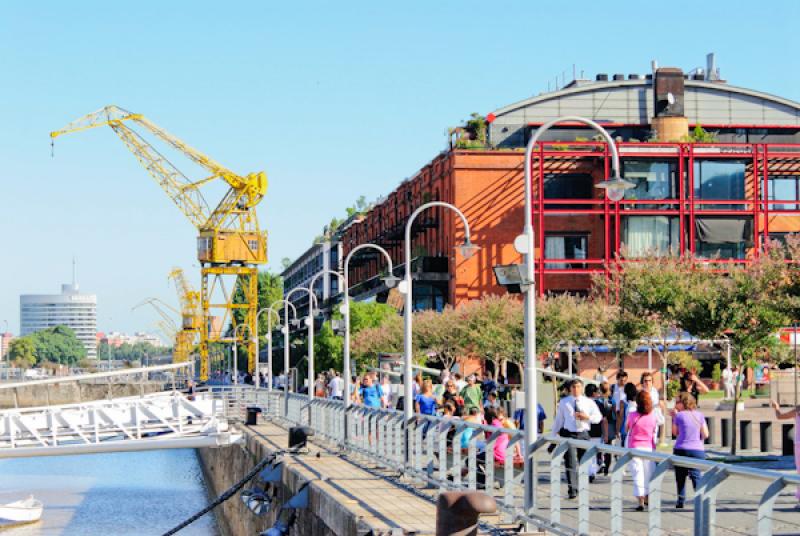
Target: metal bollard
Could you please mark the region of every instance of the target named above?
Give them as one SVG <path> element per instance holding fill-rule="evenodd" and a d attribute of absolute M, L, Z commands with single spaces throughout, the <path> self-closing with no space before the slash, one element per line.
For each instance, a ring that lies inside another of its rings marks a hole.
<path fill-rule="evenodd" d="M 760 441 L 760 452 L 772 452 L 772 422 L 767 421 L 759 423 Z"/>
<path fill-rule="evenodd" d="M 706 417 L 706 421 L 709 433 L 708 437 L 704 441 L 705 444 L 713 444 L 716 434 L 716 419 L 713 417 Z"/>
<path fill-rule="evenodd" d="M 732 443 L 732 439 L 733 437 L 732 432 L 731 419 L 727 418 L 720 418 L 721 426 L 721 447 L 730 447 Z"/>
<path fill-rule="evenodd" d="M 752 449 L 752 422 L 748 420 L 742 420 L 740 423 L 740 448 L 743 450 L 747 450 Z"/>
<path fill-rule="evenodd" d="M 794 425 L 790 423 L 786 424 L 782 424 L 782 456 L 794 456 L 794 442 L 793 431 Z"/>
<path fill-rule="evenodd" d="M 495 499 L 489 495 L 481 492 L 471 491 L 465 492 L 451 491 L 441 493 L 437 501 L 436 536 L 473 536 L 478 534 L 478 521 L 481 514 L 490 514 L 496 512 L 497 507 Z"/>

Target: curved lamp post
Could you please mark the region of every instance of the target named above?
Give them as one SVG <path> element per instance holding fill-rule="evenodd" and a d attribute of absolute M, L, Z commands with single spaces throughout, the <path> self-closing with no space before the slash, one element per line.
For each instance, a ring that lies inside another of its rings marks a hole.
<path fill-rule="evenodd" d="M 456 247 L 465 259 L 470 258 L 478 248 L 471 242 L 468 221 L 462 212 L 454 206 L 446 202 L 434 201 L 422 205 L 413 212 L 406 223 L 404 248 L 405 258 L 405 275 L 404 280 L 400 282 L 399 289 L 401 293 L 405 294 L 404 321 L 404 417 L 406 425 L 413 416 L 412 383 L 413 379 L 412 362 L 413 349 L 412 344 L 413 291 L 412 286 L 411 257 L 411 229 L 414 221 L 419 214 L 432 207 L 442 207 L 454 211 L 461 219 L 465 229 L 465 240 L 463 244 Z M 408 438 L 407 436 L 406 454 L 408 460 Z"/>
<path fill-rule="evenodd" d="M 289 336 L 289 328 L 288 321 L 284 327 L 284 372 L 286 376 L 286 381 L 284 386 L 285 402 L 285 415 L 288 415 L 288 393 L 289 375 L 290 359 Z M 316 296 L 306 287 L 295 287 L 286 294 L 283 300 L 286 304 L 290 304 L 290 297 L 297 292 L 305 292 L 309 294 L 309 311 L 312 312 L 316 301 Z M 288 320 L 288 305 L 285 305 L 284 314 Z M 295 309 L 295 322 L 299 322 Z"/>
<path fill-rule="evenodd" d="M 255 347 L 257 359 L 256 364 L 256 387 L 260 387 L 260 358 L 258 328 L 259 325 L 258 320 L 262 312 L 269 311 L 267 323 L 268 361 L 267 359 L 268 369 L 266 380 L 268 391 L 272 391 L 272 323 L 271 325 L 272 314 L 274 314 L 278 320 L 278 326 L 280 330 L 280 315 L 274 307 L 286 301 L 282 299 L 276 301 L 268 307 L 259 310 L 256 317 L 256 324 Z M 286 303 L 290 306 L 296 319 L 297 316 L 296 309 L 290 301 Z M 288 323 L 288 317 L 285 322 Z"/>
<path fill-rule="evenodd" d="M 536 366 L 535 282 L 534 267 L 534 235 L 532 223 L 532 179 L 531 160 L 534 147 L 544 133 L 556 124 L 564 122 L 578 122 L 586 125 L 597 131 L 605 139 L 611 152 L 612 162 L 612 177 L 595 185 L 606 190 L 607 197 L 612 201 L 620 201 L 624 196 L 625 190 L 636 186 L 620 177 L 619 155 L 616 145 L 608 132 L 594 121 L 578 116 L 564 116 L 549 122 L 537 129 L 526 146 L 524 165 L 525 202 L 523 234 L 517 237 L 514 243 L 517 250 L 524 258 L 526 279 L 523 283 L 524 295 L 524 379 L 525 399 L 524 438 L 527 454 L 537 438 L 537 389 Z M 530 456 L 525 456 L 525 490 L 524 505 L 526 513 L 532 513 L 535 503 L 533 464 Z"/>
<path fill-rule="evenodd" d="M 309 314 L 305 321 L 308 328 L 308 381 L 309 385 L 308 392 L 308 396 L 309 400 L 313 400 L 314 396 L 315 373 L 314 350 L 314 309 L 311 305 L 311 299 L 310 301 Z M 326 268 L 314 275 L 309 284 L 308 288 L 310 296 L 315 296 L 314 287 L 319 277 L 328 274 L 337 276 L 346 289 L 346 283 L 341 273 Z"/>
<path fill-rule="evenodd" d="M 233 347 L 233 363 L 234 381 L 234 385 L 238 385 L 238 352 L 237 337 L 240 328 L 248 328 L 248 324 L 240 324 L 234 328 Z"/>
<path fill-rule="evenodd" d="M 350 309 L 349 286 L 349 263 L 354 254 L 365 249 L 374 249 L 380 252 L 387 260 L 389 275 L 383 278 L 386 285 L 390 288 L 396 285 L 399 279 L 393 275 L 393 264 L 390 256 L 384 248 L 375 244 L 368 243 L 357 246 L 350 251 L 345 259 L 344 266 L 344 302 L 340 308 L 344 318 L 345 328 L 343 347 L 343 361 L 344 391 L 343 395 L 345 412 L 344 415 L 345 420 L 344 425 L 345 441 L 347 438 L 347 410 L 350 405 L 351 372 L 350 371 Z"/>

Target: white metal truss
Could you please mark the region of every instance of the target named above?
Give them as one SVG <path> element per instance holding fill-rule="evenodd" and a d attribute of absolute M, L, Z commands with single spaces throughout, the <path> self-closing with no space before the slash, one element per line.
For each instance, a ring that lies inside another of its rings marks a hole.
<path fill-rule="evenodd" d="M 226 419 L 220 416 L 224 411 L 219 402 L 201 393 L 193 401 L 180 393 L 155 393 L 145 397 L 131 397 L 65 405 L 0 411 L 0 458 L 79 454 L 176 448 L 225 447 L 241 440 L 241 434 L 230 433 Z"/>

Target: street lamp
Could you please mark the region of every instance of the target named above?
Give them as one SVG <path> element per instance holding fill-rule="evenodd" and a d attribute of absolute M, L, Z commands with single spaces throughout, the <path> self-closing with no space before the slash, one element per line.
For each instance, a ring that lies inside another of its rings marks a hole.
<path fill-rule="evenodd" d="M 256 316 L 256 325 L 255 348 L 257 358 L 256 363 L 256 387 L 260 387 L 260 377 L 259 373 L 260 365 L 259 341 L 258 332 L 259 327 L 258 319 L 263 312 L 268 311 L 273 314 L 278 318 L 278 328 L 282 329 L 280 325 L 280 314 L 275 310 L 275 306 L 287 300 L 280 299 L 274 302 L 271 306 L 261 309 Z M 272 316 L 268 313 L 267 327 L 268 329 L 267 337 L 268 347 L 268 358 L 267 362 L 268 366 L 267 380 L 268 391 L 272 391 L 272 327 L 271 320 Z M 295 317 L 297 316 L 296 309 L 292 303 L 287 301 L 287 305 L 291 307 Z M 288 317 L 285 322 L 288 324 Z"/>
<path fill-rule="evenodd" d="M 314 351 L 314 310 L 311 306 L 311 299 L 309 305 L 309 315 L 306 320 L 306 324 L 308 328 L 308 381 L 309 385 L 308 392 L 308 396 L 309 400 L 313 400 L 314 396 L 315 372 Z M 310 296 L 315 296 L 314 290 L 314 286 L 319 277 L 326 274 L 330 274 L 338 277 L 340 281 L 346 289 L 346 284 L 341 273 L 326 268 L 314 275 L 309 284 L 308 288 Z"/>
<path fill-rule="evenodd" d="M 237 346 L 238 337 L 237 337 L 240 328 L 246 328 L 249 326 L 246 324 L 240 324 L 235 326 L 233 334 L 233 365 L 234 381 L 234 385 L 238 385 L 238 344 Z"/>
<path fill-rule="evenodd" d="M 350 360 L 350 309 L 349 286 L 349 264 L 352 257 L 355 253 L 368 248 L 377 250 L 386 258 L 388 265 L 388 271 L 389 275 L 383 278 L 386 285 L 390 288 L 396 285 L 399 279 L 393 275 L 393 264 L 390 256 L 385 249 L 375 244 L 368 243 L 357 246 L 350 251 L 345 259 L 344 266 L 344 302 L 340 308 L 344 318 L 345 328 L 343 348 L 343 359 L 344 391 L 343 395 L 345 412 L 344 411 L 345 423 L 344 428 L 346 440 L 347 434 L 347 410 L 350 405 L 350 389 L 351 383 Z"/>
<path fill-rule="evenodd" d="M 525 202 L 523 234 L 514 240 L 515 249 L 524 256 L 525 270 L 525 279 L 523 283 L 524 303 L 524 384 L 525 399 L 524 438 L 526 449 L 524 482 L 525 486 L 524 508 L 526 514 L 530 514 L 535 506 L 534 479 L 534 467 L 530 449 L 537 438 L 537 400 L 535 298 L 534 251 L 534 236 L 532 222 L 532 176 L 531 163 L 533 148 L 543 134 L 556 124 L 564 122 L 576 122 L 584 124 L 597 131 L 606 141 L 611 152 L 612 177 L 594 186 L 605 189 L 609 200 L 618 201 L 624 197 L 624 191 L 635 186 L 620 177 L 619 155 L 616 145 L 608 132 L 594 121 L 578 116 L 564 116 L 548 122 L 536 130 L 526 146 L 524 165 L 524 182 Z"/>
<path fill-rule="evenodd" d="M 457 208 L 449 203 L 438 201 L 434 201 L 422 205 L 413 212 L 406 223 L 404 248 L 405 258 L 405 277 L 399 286 L 399 291 L 405 295 L 404 320 L 404 417 L 406 425 L 413 416 L 412 383 L 413 379 L 412 362 L 413 349 L 412 344 L 412 320 L 413 312 L 411 258 L 411 229 L 414 221 L 421 212 L 433 207 L 442 207 L 454 211 L 462 220 L 465 230 L 465 239 L 463 244 L 455 247 L 465 259 L 469 258 L 477 251 L 478 247 L 471 243 L 468 221 L 462 212 Z M 406 459 L 409 455 L 407 442 L 406 447 Z"/>
<path fill-rule="evenodd" d="M 307 287 L 295 287 L 286 294 L 283 300 L 285 302 L 284 311 L 284 317 L 286 321 L 284 328 L 284 372 L 286 375 L 286 381 L 284 387 L 284 391 L 285 415 L 288 415 L 288 383 L 290 360 L 288 309 L 288 305 L 290 302 L 290 297 L 297 292 L 305 292 L 309 294 L 309 312 L 313 312 L 316 296 Z M 295 310 L 295 322 L 299 322 L 298 318 Z"/>

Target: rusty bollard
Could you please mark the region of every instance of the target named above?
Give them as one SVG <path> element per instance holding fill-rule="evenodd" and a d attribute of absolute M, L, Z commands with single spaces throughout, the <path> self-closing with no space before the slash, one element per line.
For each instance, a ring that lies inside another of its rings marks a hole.
<path fill-rule="evenodd" d="M 438 498 L 437 505 L 436 536 L 472 536 L 478 534 L 478 521 L 481 514 L 488 514 L 496 512 L 497 506 L 494 498 L 482 492 L 470 491 L 465 492 L 451 491 L 441 493 Z"/>

